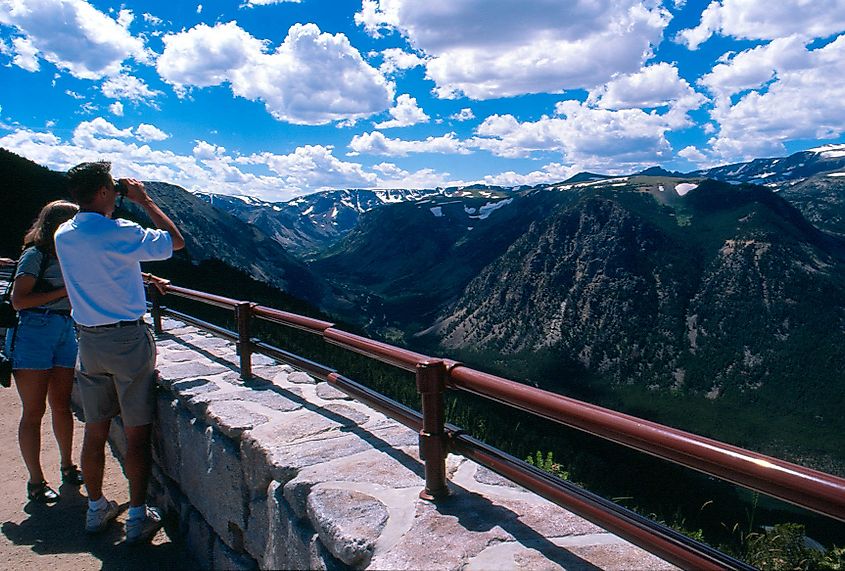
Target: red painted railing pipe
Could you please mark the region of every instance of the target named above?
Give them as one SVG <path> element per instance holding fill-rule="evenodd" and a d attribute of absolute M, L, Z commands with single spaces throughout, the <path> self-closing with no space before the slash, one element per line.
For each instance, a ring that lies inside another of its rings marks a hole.
<path fill-rule="evenodd" d="M 279 310 L 263 306 L 258 305 L 253 307 L 253 316 L 284 325 L 294 327 L 312 333 L 321 334 L 327 329 L 335 325 L 329 322 Z"/>
<path fill-rule="evenodd" d="M 361 354 L 398 367 L 407 371 L 416 372 L 417 365 L 432 360 L 427 356 L 411 351 L 332 328 L 323 331 L 324 338 L 331 343 Z"/>
<path fill-rule="evenodd" d="M 417 388 L 421 398 L 423 425 L 419 433 L 419 446 L 420 454 L 425 464 L 425 488 L 420 493 L 419 498 L 429 501 L 435 501 L 449 495 L 446 479 L 446 457 L 448 450 L 445 429 L 445 418 L 444 395 L 447 371 L 444 362 L 437 360 L 418 364 L 416 372 Z"/>
<path fill-rule="evenodd" d="M 230 298 L 207 293 L 168 284 L 166 287 L 166 293 L 171 294 L 190 299 L 207 303 L 215 306 L 234 310 L 240 301 Z"/>
<path fill-rule="evenodd" d="M 840 478 L 730 445 L 627 415 L 460 366 L 454 366 L 449 373 L 449 387 L 470 392 L 544 417 L 624 445 L 674 462 L 761 492 L 845 522 L 845 479 Z"/>
<path fill-rule="evenodd" d="M 787 501 L 845 522 L 845 480 L 840 478 L 689 433 L 565 397 L 471 369 L 451 360 L 444 360 L 449 374 L 447 378 L 449 388 L 464 390 L 510 405 L 624 445 L 628 446 Z M 321 330 L 326 341 L 414 373 L 418 364 L 430 361 L 431 357 L 328 327 Z M 234 310 L 239 301 L 168 284 L 166 292 Z M 287 314 L 280 322 L 318 332 L 329 323 L 302 317 L 296 324 Z M 266 314 L 276 316 L 286 313 L 273 310 Z"/>

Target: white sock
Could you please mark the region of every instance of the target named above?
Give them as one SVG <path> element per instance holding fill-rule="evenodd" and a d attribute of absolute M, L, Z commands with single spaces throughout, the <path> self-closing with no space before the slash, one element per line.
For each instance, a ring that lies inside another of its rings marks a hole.
<path fill-rule="evenodd" d="M 146 503 L 136 507 L 130 506 L 128 510 L 128 519 L 143 519 L 146 515 Z"/>
<path fill-rule="evenodd" d="M 88 500 L 88 505 L 89 509 L 94 510 L 100 510 L 105 509 L 108 505 L 108 501 L 105 496 L 101 496 L 97 501 Z"/>

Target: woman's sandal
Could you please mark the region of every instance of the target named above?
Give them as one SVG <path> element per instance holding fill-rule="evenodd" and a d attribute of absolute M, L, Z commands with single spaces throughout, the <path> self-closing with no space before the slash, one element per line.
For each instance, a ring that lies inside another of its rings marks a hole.
<path fill-rule="evenodd" d="M 65 468 L 61 468 L 61 475 L 62 483 L 75 486 L 81 486 L 84 482 L 83 477 L 76 465 L 71 465 Z"/>
<path fill-rule="evenodd" d="M 32 484 L 27 483 L 27 496 L 30 501 L 46 504 L 56 503 L 60 498 L 59 494 L 48 486 L 48 484 L 44 481 Z"/>

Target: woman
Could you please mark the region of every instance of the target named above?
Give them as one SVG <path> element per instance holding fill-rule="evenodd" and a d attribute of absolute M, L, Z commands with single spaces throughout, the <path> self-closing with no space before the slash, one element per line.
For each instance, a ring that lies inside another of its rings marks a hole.
<path fill-rule="evenodd" d="M 76 335 L 60 267 L 55 254 L 53 236 L 58 226 L 75 215 L 79 208 L 67 201 L 53 201 L 43 208 L 24 238 L 24 248 L 14 278 L 11 302 L 19 314 L 18 326 L 6 334 L 6 353 L 12 361 L 13 374 L 23 409 L 18 433 L 21 452 L 28 471 L 27 495 L 29 500 L 42 503 L 55 503 L 60 497 L 45 481 L 40 462 L 41 424 L 48 400 L 50 404 L 53 430 L 60 450 L 62 483 L 78 486 L 82 484 L 81 474 L 71 460 L 73 425 L 70 401 L 77 350 Z"/>

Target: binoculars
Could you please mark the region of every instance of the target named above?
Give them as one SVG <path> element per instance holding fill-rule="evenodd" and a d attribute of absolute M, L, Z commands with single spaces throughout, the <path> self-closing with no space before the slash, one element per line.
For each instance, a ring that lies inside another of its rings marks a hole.
<path fill-rule="evenodd" d="M 128 188 L 124 181 L 118 180 L 115 184 L 115 191 L 122 197 L 127 196 Z"/>

